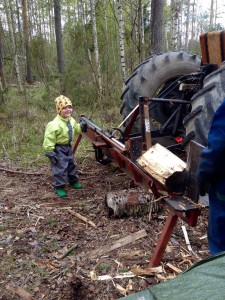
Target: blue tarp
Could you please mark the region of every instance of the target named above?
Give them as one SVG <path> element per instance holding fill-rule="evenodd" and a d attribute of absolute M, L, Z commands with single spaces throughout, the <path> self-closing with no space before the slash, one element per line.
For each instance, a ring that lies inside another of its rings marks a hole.
<path fill-rule="evenodd" d="M 190 268 L 179 275 L 175 278 L 162 283 L 156 285 L 135 294 L 120 298 L 122 300 L 190 300 L 194 299 L 203 300 L 225 300 L 225 252 L 215 255 L 211 256 L 208 258 L 200 261 L 195 264 Z"/>

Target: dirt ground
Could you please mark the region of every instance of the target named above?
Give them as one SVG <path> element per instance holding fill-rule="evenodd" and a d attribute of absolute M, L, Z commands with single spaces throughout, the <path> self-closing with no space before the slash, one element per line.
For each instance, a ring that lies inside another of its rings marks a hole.
<path fill-rule="evenodd" d="M 175 277 L 177 273 L 174 267 L 184 271 L 194 263 L 209 255 L 206 236 L 207 222 L 207 209 L 203 209 L 196 228 L 192 228 L 179 221 L 172 235 L 159 268 L 155 269 L 155 273 L 145 275 L 148 263 L 166 219 L 168 212 L 165 204 L 160 212 L 152 214 L 150 219 L 148 213 L 137 216 L 122 218 L 109 217 L 109 212 L 105 204 L 105 195 L 111 191 L 129 190 L 130 180 L 122 171 L 108 166 L 104 166 L 90 159 L 79 159 L 78 164 L 80 180 L 84 186 L 84 190 L 74 190 L 68 187 L 68 199 L 58 199 L 51 185 L 51 172 L 48 165 L 42 168 L 26 170 L 12 167 L 2 160 L 0 164 L 0 291 L 0 299 L 7 300 L 19 299 L 54 300 L 118 299 L 125 294 L 131 294 L 168 279 Z M 93 257 L 93 251 L 111 245 L 118 240 L 143 229 L 147 231 L 147 236 L 127 244 L 105 254 Z M 94 223 L 96 227 L 89 225 L 73 215 L 70 210 L 78 213 Z M 193 252 L 189 251 L 182 230 L 181 225 L 185 225 Z M 136 276 L 124 278 L 115 278 L 119 274 L 131 274 L 131 269 Z M 110 279 L 101 281 L 103 275 L 111 275 Z"/>

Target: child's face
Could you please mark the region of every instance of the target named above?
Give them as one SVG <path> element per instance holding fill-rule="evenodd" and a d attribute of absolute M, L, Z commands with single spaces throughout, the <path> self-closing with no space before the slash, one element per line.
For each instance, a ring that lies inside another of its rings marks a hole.
<path fill-rule="evenodd" d="M 61 117 L 66 118 L 71 117 L 73 110 L 72 106 L 68 105 L 69 106 L 65 106 L 61 111 L 61 114 L 60 112 Z"/>

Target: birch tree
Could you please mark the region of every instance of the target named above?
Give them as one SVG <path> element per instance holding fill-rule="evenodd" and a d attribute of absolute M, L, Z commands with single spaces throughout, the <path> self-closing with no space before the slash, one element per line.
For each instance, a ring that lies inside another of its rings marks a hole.
<path fill-rule="evenodd" d="M 180 9 L 179 0 L 172 0 L 171 2 L 172 20 L 172 41 L 171 46 L 173 50 L 178 50 L 179 32 L 179 17 Z"/>
<path fill-rule="evenodd" d="M 0 89 L 3 90 L 3 87 L 4 89 L 6 83 L 5 80 L 4 72 L 3 55 L 3 31 L 1 19 L 0 20 Z"/>
<path fill-rule="evenodd" d="M 33 83 L 33 78 L 31 68 L 30 59 L 29 42 L 28 25 L 27 13 L 26 0 L 22 0 L 22 6 L 23 24 L 23 30 L 24 44 L 26 60 L 26 73 L 27 82 L 31 84 Z"/>
<path fill-rule="evenodd" d="M 124 26 L 123 15 L 122 0 L 117 0 L 118 6 L 118 11 L 119 29 L 119 35 L 120 53 L 120 57 L 122 73 L 123 80 L 125 81 L 125 79 L 127 76 L 126 66 L 125 59 L 125 55 L 124 38 Z"/>
<path fill-rule="evenodd" d="M 95 11 L 95 0 L 91 0 L 91 10 L 92 26 L 93 38 L 94 46 L 94 50 L 96 66 L 96 78 L 100 94 L 101 96 L 102 92 L 102 82 L 101 69 L 99 55 L 98 39 L 97 32 L 96 18 Z"/>
<path fill-rule="evenodd" d="M 214 21 L 214 0 L 211 0 L 210 9 L 210 25 L 209 23 L 210 29 L 212 29 L 214 24 L 213 25 Z"/>
<path fill-rule="evenodd" d="M 186 22 L 185 37 L 185 50 L 188 51 L 189 34 L 190 16 L 190 0 L 187 0 L 186 3 Z"/>
<path fill-rule="evenodd" d="M 195 37 L 195 16 L 194 18 L 195 14 L 196 6 L 195 0 L 194 0 L 192 6 L 192 16 L 191 31 L 191 40 L 193 41 Z"/>
<path fill-rule="evenodd" d="M 16 47 L 16 42 L 14 30 L 13 25 L 13 16 L 12 7 L 10 4 L 9 0 L 5 0 L 6 8 L 7 21 L 11 38 L 11 42 L 13 57 L 15 69 L 15 72 L 17 80 L 18 87 L 21 92 L 22 90 L 22 84 L 20 68 L 19 63 L 18 55 Z"/>

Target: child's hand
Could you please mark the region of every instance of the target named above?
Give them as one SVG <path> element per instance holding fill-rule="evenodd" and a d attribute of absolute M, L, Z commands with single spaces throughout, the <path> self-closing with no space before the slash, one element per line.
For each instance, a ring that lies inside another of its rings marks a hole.
<path fill-rule="evenodd" d="M 46 151 L 45 156 L 49 158 L 52 163 L 55 164 L 57 163 L 57 159 L 56 154 L 55 152 L 47 152 Z"/>

